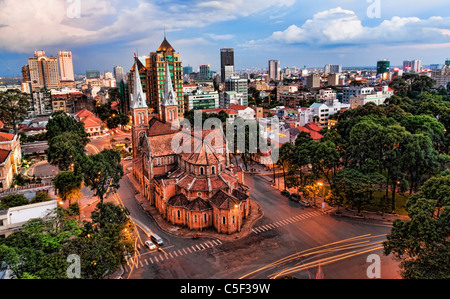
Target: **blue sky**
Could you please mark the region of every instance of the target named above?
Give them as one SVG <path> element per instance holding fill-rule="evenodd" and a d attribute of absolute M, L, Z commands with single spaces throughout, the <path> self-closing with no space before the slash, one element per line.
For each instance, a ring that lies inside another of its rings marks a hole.
<path fill-rule="evenodd" d="M 192 65 L 195 71 L 200 64 L 210 64 L 213 70 L 219 70 L 219 49 L 223 47 L 235 48 L 235 64 L 237 69 L 256 67 L 265 68 L 269 59 L 279 59 L 282 66 L 319 67 L 328 64 L 341 64 L 345 66 L 374 66 L 378 59 L 389 58 L 393 65 L 401 65 L 403 60 L 421 59 L 423 64 L 442 63 L 450 56 L 450 5 L 447 0 L 410 1 L 404 0 L 322 0 L 318 1 L 296 0 L 190 0 L 135 0 L 131 1 L 111 0 L 0 0 L 0 76 L 19 75 L 21 66 L 27 64 L 27 57 L 33 55 L 34 50 L 45 50 L 47 54 L 56 55 L 59 49 L 71 50 L 74 56 L 74 68 L 76 73 L 83 74 L 87 68 L 110 72 L 115 65 L 121 65 L 128 69 L 132 66 L 134 52 L 144 55 L 156 50 L 163 39 L 165 29 L 168 40 L 181 56 L 184 65 Z"/>

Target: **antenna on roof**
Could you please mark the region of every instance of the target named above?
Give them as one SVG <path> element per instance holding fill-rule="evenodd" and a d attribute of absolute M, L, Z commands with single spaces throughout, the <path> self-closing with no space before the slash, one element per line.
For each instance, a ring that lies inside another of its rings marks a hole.
<path fill-rule="evenodd" d="M 166 39 L 166 27 L 164 25 L 164 39 Z"/>

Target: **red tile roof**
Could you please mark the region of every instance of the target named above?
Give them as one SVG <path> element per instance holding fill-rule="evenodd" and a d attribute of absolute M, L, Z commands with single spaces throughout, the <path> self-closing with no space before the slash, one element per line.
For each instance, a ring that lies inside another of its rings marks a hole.
<path fill-rule="evenodd" d="M 319 133 L 313 130 L 309 129 L 306 127 L 295 127 L 301 132 L 305 132 L 310 134 L 311 138 L 315 140 L 319 140 L 323 138 L 323 136 Z"/>
<path fill-rule="evenodd" d="M 0 149 L 0 163 L 4 163 L 8 157 L 11 151 L 8 150 Z"/>
<path fill-rule="evenodd" d="M 11 134 L 0 132 L 0 142 L 11 141 L 15 138 L 15 135 L 13 134 Z"/>
<path fill-rule="evenodd" d="M 233 104 L 229 106 L 229 109 L 236 110 L 244 110 L 250 107 L 246 106 L 245 106 L 234 104 Z"/>

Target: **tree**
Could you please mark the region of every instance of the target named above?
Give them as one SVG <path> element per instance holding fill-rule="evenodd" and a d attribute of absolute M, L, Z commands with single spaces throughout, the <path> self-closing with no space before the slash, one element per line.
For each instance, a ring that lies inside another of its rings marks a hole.
<path fill-rule="evenodd" d="M 0 199 L 0 210 L 2 210 L 7 209 L 12 207 L 21 206 L 29 204 L 29 203 L 27 199 L 24 195 L 20 194 L 12 194 L 10 195 L 9 195 Z"/>
<path fill-rule="evenodd" d="M 82 196 L 81 191 L 80 193 L 82 187 L 83 179 L 82 175 L 78 175 L 71 171 L 63 171 L 58 173 L 52 181 L 58 193 L 58 195 L 64 202 L 68 200 L 70 205 L 73 200 L 79 200 Z"/>
<path fill-rule="evenodd" d="M 448 172 L 429 179 L 423 186 L 422 191 L 411 197 L 407 204 L 407 208 L 410 219 L 405 221 L 397 220 L 393 223 L 393 227 L 390 234 L 387 235 L 387 240 L 383 243 L 385 255 L 393 254 L 396 258 L 400 260 L 401 276 L 406 279 L 446 279 L 450 278 L 450 244 L 449 240 L 450 236 L 450 212 L 448 208 L 442 208 L 450 206 L 450 199 L 448 195 L 450 190 L 450 174 Z"/>
<path fill-rule="evenodd" d="M 62 111 L 56 111 L 49 120 L 46 127 L 47 131 L 46 138 L 49 142 L 53 138 L 67 132 L 76 134 L 79 138 L 80 142 L 85 147 L 89 142 L 88 134 L 86 133 L 83 122 L 78 122 L 73 118 Z"/>
<path fill-rule="evenodd" d="M 368 205 L 372 200 L 372 193 L 377 190 L 385 178 L 381 174 L 375 173 L 365 174 L 357 169 L 347 168 L 340 171 L 334 178 L 331 185 L 332 187 L 332 192 L 334 199 L 338 204 L 342 203 L 349 207 L 356 208 L 359 215 L 362 209 Z"/>
<path fill-rule="evenodd" d="M 12 127 L 16 135 L 17 133 L 17 125 L 25 119 L 28 114 L 28 108 L 30 104 L 30 101 L 27 95 L 16 89 L 11 89 L 4 92 L 0 92 L 0 120 L 7 125 Z"/>
<path fill-rule="evenodd" d="M 294 146 L 289 142 L 285 142 L 281 147 L 279 151 L 279 154 L 278 165 L 282 166 L 283 171 L 284 185 L 284 189 L 286 189 L 286 169 L 290 170 L 289 169 L 293 164 Z"/>
<path fill-rule="evenodd" d="M 115 191 L 120 187 L 119 182 L 122 177 L 123 177 L 124 173 L 122 165 L 120 164 L 121 160 L 120 152 L 113 150 L 104 150 L 96 155 L 88 156 L 83 164 L 83 168 L 82 169 L 85 185 L 91 188 L 91 190 L 95 191 L 94 196 L 98 196 L 101 203 L 110 194 Z"/>
<path fill-rule="evenodd" d="M 64 217 L 64 213 L 60 207 L 54 214 L 51 214 L 44 218 L 33 219 L 24 224 L 21 230 L 14 233 L 0 242 L 0 260 L 5 261 L 11 269 L 14 277 L 19 278 L 30 277 L 46 279 L 57 279 L 66 278 L 67 268 L 67 256 L 63 251 L 65 247 L 73 238 L 78 236 L 82 232 L 75 221 Z"/>
<path fill-rule="evenodd" d="M 81 161 L 85 155 L 84 149 L 85 145 L 82 140 L 76 132 L 65 132 L 52 138 L 48 142 L 48 149 L 46 150 L 47 158 L 49 163 L 58 167 L 62 171 L 72 170 L 79 167 Z"/>
<path fill-rule="evenodd" d="M 322 174 L 330 185 L 340 166 L 340 155 L 338 151 L 335 143 L 329 140 L 322 140 L 319 142 L 314 142 L 310 144 L 310 161 L 312 165 L 314 173 L 318 175 Z"/>

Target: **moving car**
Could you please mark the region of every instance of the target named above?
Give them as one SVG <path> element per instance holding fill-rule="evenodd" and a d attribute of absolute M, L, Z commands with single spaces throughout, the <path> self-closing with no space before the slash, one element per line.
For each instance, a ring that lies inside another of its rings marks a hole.
<path fill-rule="evenodd" d="M 148 240 L 144 242 L 145 246 L 149 248 L 149 250 L 156 250 L 157 248 L 157 246 L 150 240 Z"/>
<path fill-rule="evenodd" d="M 156 234 L 152 234 L 150 238 L 154 243 L 160 246 L 164 245 L 163 244 L 163 241 L 161 237 Z"/>

